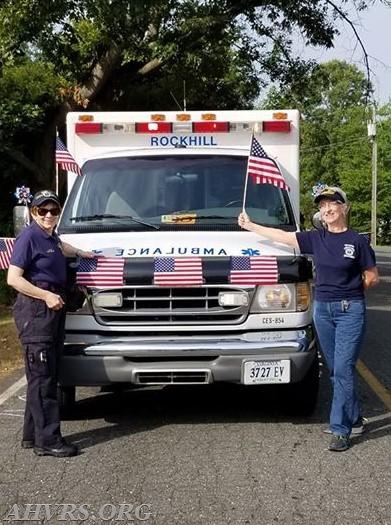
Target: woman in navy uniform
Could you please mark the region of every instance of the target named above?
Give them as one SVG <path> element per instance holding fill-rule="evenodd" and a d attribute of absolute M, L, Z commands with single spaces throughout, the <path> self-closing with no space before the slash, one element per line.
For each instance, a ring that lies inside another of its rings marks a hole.
<path fill-rule="evenodd" d="M 309 231 L 293 232 L 261 226 L 252 222 L 244 211 L 239 215 L 238 222 L 242 228 L 259 234 L 271 240 L 289 245 L 304 253 L 312 255 L 316 269 L 314 311 L 314 322 L 320 345 L 330 372 L 333 390 L 329 432 L 333 435 L 328 450 L 340 452 L 347 450 L 350 445 L 350 435 L 362 433 L 364 428 L 356 390 L 356 374 L 355 367 L 362 345 L 365 327 L 365 290 L 377 284 L 379 279 L 374 252 L 365 236 L 349 228 L 347 224 L 347 215 L 349 207 L 346 195 L 340 188 L 322 185 L 314 196 L 314 203 L 318 206 L 322 222 L 326 227 Z"/>
<path fill-rule="evenodd" d="M 67 280 L 66 257 L 95 257 L 92 253 L 77 249 L 69 244 L 61 242 L 55 231 L 61 209 L 60 201 L 56 193 L 45 189 L 35 194 L 31 204 L 31 224 L 23 229 L 16 239 L 8 271 L 7 281 L 18 293 L 14 308 L 14 319 L 24 351 L 27 391 L 22 444 L 22 448 L 33 448 L 38 456 L 49 455 L 57 457 L 75 456 L 79 449 L 73 444 L 68 443 L 61 437 L 59 407 L 57 397 L 57 370 L 64 340 L 65 306 L 65 296 Z"/>

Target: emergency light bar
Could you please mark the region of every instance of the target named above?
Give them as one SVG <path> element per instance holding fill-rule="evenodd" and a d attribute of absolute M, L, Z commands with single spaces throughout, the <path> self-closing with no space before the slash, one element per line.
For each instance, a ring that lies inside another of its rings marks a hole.
<path fill-rule="evenodd" d="M 75 123 L 75 133 L 79 135 L 84 134 L 95 134 L 115 132 L 146 134 L 194 133 L 206 133 L 210 134 L 217 133 L 241 132 L 244 131 L 260 133 L 264 132 L 269 133 L 289 133 L 291 130 L 291 122 L 288 120 L 274 120 L 258 122 L 227 122 L 211 120 L 193 122 L 182 119 L 176 122 L 168 122 L 161 120 L 156 120 L 148 122 L 122 123 L 104 124 L 85 120 Z"/>
<path fill-rule="evenodd" d="M 274 121 L 263 121 L 262 124 L 262 131 L 265 132 L 282 132 L 289 133 L 291 130 L 291 122 L 287 120 L 278 120 Z"/>
<path fill-rule="evenodd" d="M 135 123 L 135 133 L 172 133 L 172 123 L 166 122 L 162 122 L 149 122 Z"/>
<path fill-rule="evenodd" d="M 205 133 L 228 132 L 231 130 L 228 122 L 203 121 L 201 122 L 182 122 L 178 123 L 160 122 L 153 122 L 135 123 L 135 133 L 165 133 L 180 132 Z"/>
<path fill-rule="evenodd" d="M 75 124 L 75 130 L 76 134 L 95 134 L 102 133 L 102 125 L 101 123 L 89 122 L 79 122 Z"/>
<path fill-rule="evenodd" d="M 229 122 L 204 121 L 200 122 L 193 122 L 193 133 L 206 133 L 225 132 L 229 132 L 230 130 Z"/>

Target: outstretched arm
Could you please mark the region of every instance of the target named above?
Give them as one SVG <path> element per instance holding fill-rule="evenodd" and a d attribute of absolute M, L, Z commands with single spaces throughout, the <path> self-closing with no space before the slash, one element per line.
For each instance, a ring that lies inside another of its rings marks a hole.
<path fill-rule="evenodd" d="M 95 254 L 92 252 L 79 249 L 65 242 L 61 242 L 61 245 L 63 253 L 66 257 L 73 257 L 90 258 L 94 258 Z"/>
<path fill-rule="evenodd" d="M 256 233 L 265 237 L 273 241 L 285 244 L 293 247 L 299 250 L 299 247 L 296 236 L 295 232 L 287 232 L 280 229 L 267 227 L 256 224 L 251 221 L 247 213 L 243 212 L 239 214 L 238 221 L 239 226 L 244 229 Z"/>

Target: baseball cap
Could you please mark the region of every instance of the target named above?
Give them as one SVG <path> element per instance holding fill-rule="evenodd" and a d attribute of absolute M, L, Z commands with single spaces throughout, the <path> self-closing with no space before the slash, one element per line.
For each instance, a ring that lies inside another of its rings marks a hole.
<path fill-rule="evenodd" d="M 31 206 L 40 206 L 44 203 L 48 201 L 52 201 L 60 207 L 61 207 L 60 201 L 59 198 L 56 193 L 50 190 L 41 190 L 35 194 L 32 201 Z"/>
<path fill-rule="evenodd" d="M 325 186 L 315 195 L 314 199 L 314 203 L 317 204 L 320 200 L 325 199 L 336 202 L 339 202 L 344 204 L 347 203 L 347 197 L 345 192 L 339 188 L 330 186 Z"/>

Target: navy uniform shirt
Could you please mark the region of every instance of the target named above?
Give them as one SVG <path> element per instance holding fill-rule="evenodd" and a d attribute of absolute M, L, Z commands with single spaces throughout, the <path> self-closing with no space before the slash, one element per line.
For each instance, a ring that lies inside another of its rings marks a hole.
<path fill-rule="evenodd" d="M 36 282 L 40 281 L 49 283 L 65 289 L 66 283 L 66 260 L 60 248 L 60 241 L 57 234 L 49 235 L 46 231 L 39 227 L 34 220 L 30 225 L 24 228 L 18 236 L 15 241 L 10 263 L 24 270 L 23 276 L 30 282 Z"/>
<path fill-rule="evenodd" d="M 333 233 L 325 229 L 321 229 L 296 233 L 297 240 L 302 253 L 313 255 L 315 267 L 315 299 L 319 301 L 338 301 L 346 299 L 360 299 L 364 297 L 364 291 L 362 275 L 365 270 L 376 266 L 375 254 L 366 237 L 353 230 L 349 230 L 339 233 Z"/>

